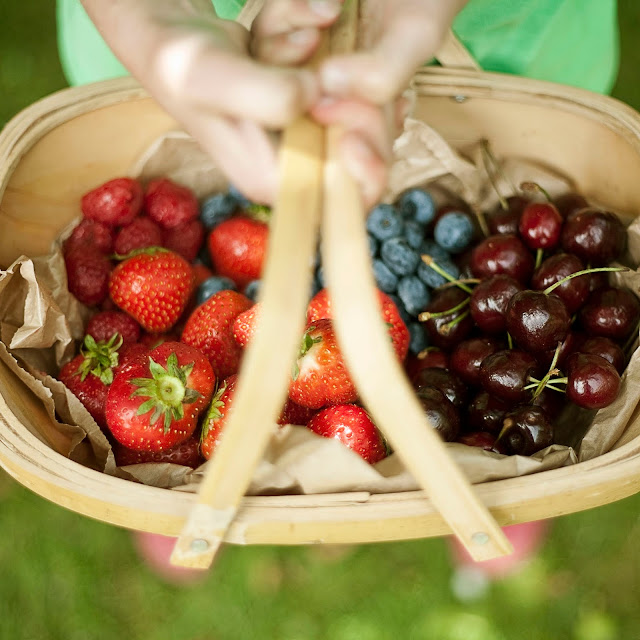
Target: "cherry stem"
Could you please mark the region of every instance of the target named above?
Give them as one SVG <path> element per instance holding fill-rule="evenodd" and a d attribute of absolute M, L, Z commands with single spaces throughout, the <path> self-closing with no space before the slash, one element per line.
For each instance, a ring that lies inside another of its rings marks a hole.
<path fill-rule="evenodd" d="M 443 317 L 454 313 L 460 310 L 470 302 L 470 298 L 465 298 L 462 302 L 451 308 L 443 311 L 437 312 L 423 312 L 419 314 L 418 319 L 423 322 L 433 318 Z"/>
<path fill-rule="evenodd" d="M 488 140 L 484 139 L 480 143 L 482 154 L 483 164 L 490 182 L 498 198 L 501 207 L 504 211 L 508 211 L 508 203 L 498 187 L 496 179 L 496 173 L 500 173 L 498 171 L 497 162 L 490 149 Z"/>
<path fill-rule="evenodd" d="M 534 182 L 526 181 L 521 183 L 520 189 L 525 192 L 535 192 L 542 193 L 549 203 L 553 202 L 550 195 L 542 186 Z"/>
<path fill-rule="evenodd" d="M 511 351 L 513 348 L 513 341 L 512 337 L 508 331 L 507 333 L 507 337 L 508 347 Z"/>
<path fill-rule="evenodd" d="M 454 284 L 464 291 L 470 294 L 474 291 L 462 282 L 447 272 L 435 262 L 431 256 L 427 254 L 423 254 L 421 258 L 424 263 L 431 268 L 437 273 L 453 284 Z"/>
<path fill-rule="evenodd" d="M 558 343 L 555 351 L 548 371 L 544 377 L 539 382 L 537 387 L 532 396 L 532 400 L 535 400 L 540 394 L 543 390 L 550 382 L 552 376 L 560 373 L 556 366 L 559 356 L 560 351 L 562 344 Z"/>
<path fill-rule="evenodd" d="M 455 326 L 467 316 L 471 313 L 467 310 L 449 322 L 441 326 L 437 331 L 442 335 L 447 336 Z"/>
<path fill-rule="evenodd" d="M 535 262 L 534 269 L 538 269 L 540 266 L 542 262 L 544 254 L 544 250 L 542 248 L 538 248 L 536 252 L 536 257 Z"/>
<path fill-rule="evenodd" d="M 626 267 L 601 267 L 599 268 L 587 269 L 578 271 L 571 274 L 546 288 L 543 292 L 545 295 L 549 295 L 553 290 L 572 278 L 597 272 L 615 272 L 630 271 L 630 269 Z"/>
<path fill-rule="evenodd" d="M 416 356 L 417 359 L 420 360 L 424 359 L 432 352 L 440 351 L 439 347 L 429 346 L 431 347 L 427 347 L 418 353 Z"/>

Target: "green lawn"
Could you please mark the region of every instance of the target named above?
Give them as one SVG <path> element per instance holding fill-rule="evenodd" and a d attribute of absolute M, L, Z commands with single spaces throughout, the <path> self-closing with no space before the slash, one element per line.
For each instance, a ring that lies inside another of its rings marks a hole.
<path fill-rule="evenodd" d="M 309 640 L 422 640 L 550 640 L 634 640 L 640 637 L 640 611 L 636 603 L 640 586 L 640 555 L 635 549 L 640 531 L 640 495 L 591 511 L 556 519 L 546 546 L 534 562 L 517 575 L 491 587 L 485 597 L 468 604 L 455 599 L 449 586 L 453 568 L 443 539 L 334 548 L 228 547 L 223 550 L 213 571 L 201 585 L 179 588 L 161 582 L 139 561 L 127 532 L 74 514 L 48 503 L 0 474 L 0 530 L 5 536 L 0 548 L 0 640 L 120 640 L 233 640 L 248 639 Z M 4 1 L 0 7 L 0 124 L 24 106 L 65 85 L 56 54 L 52 0 Z M 640 109 L 640 90 L 637 80 L 640 57 L 635 38 L 640 34 L 640 8 L 634 0 L 621 0 L 622 67 L 614 95 Z"/>

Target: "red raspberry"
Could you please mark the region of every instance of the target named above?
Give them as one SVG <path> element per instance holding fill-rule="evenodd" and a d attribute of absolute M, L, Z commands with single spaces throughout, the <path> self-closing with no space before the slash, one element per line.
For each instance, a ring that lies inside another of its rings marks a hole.
<path fill-rule="evenodd" d="M 92 219 L 111 227 L 128 224 L 137 216 L 141 209 L 143 200 L 143 191 L 141 186 L 136 180 L 129 178 L 117 178 L 107 182 L 82 196 L 81 206 L 83 214 L 86 218 Z"/>
<path fill-rule="evenodd" d="M 198 201 L 191 190 L 168 179 L 162 178 L 151 181 L 148 185 L 144 199 L 145 210 L 152 219 L 165 228 L 175 227 L 198 217 L 199 209 Z"/>
<path fill-rule="evenodd" d="M 187 222 L 165 230 L 163 237 L 163 246 L 179 254 L 189 262 L 193 262 L 198 254 L 203 244 L 205 234 L 204 227 L 199 219 L 194 219 Z"/>
<path fill-rule="evenodd" d="M 105 254 L 94 251 L 88 251 L 81 246 L 65 254 L 65 261 L 67 273 L 68 289 L 79 301 L 87 305 L 98 305 L 107 298 L 109 290 L 108 286 L 112 266 L 110 261 Z"/>
<path fill-rule="evenodd" d="M 120 255 L 125 255 L 134 250 L 144 248 L 155 246 L 162 246 L 162 234 L 161 227 L 147 216 L 140 216 L 127 225 L 121 228 L 116 237 L 114 247 L 115 252 Z"/>
<path fill-rule="evenodd" d="M 93 247 L 98 251 L 106 254 L 112 252 L 113 248 L 114 238 L 113 231 L 106 225 L 102 223 L 88 218 L 83 218 L 73 230 L 68 238 L 64 243 L 63 248 L 64 254 L 79 246 L 86 247 Z"/>
<path fill-rule="evenodd" d="M 116 332 L 121 336 L 124 344 L 137 342 L 140 338 L 141 333 L 141 329 L 137 321 L 127 314 L 121 311 L 100 311 L 91 317 L 86 328 L 86 334 L 90 335 L 97 341 L 109 341 Z"/>

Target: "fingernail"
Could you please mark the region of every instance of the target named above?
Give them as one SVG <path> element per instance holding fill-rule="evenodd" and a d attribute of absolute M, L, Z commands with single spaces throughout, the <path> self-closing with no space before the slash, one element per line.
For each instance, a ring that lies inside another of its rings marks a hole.
<path fill-rule="evenodd" d="M 336 0 L 310 0 L 309 5 L 312 11 L 319 16 L 323 18 L 333 18 L 339 14 L 341 7 L 340 3 L 336 2 Z"/>
<path fill-rule="evenodd" d="M 349 89 L 350 83 L 349 76 L 340 68 L 334 65 L 325 65 L 321 70 L 320 76 L 323 88 L 330 93 L 335 93 L 340 94 L 344 93 Z"/>
<path fill-rule="evenodd" d="M 316 29 L 311 28 L 307 28 L 291 32 L 287 36 L 287 40 L 293 44 L 301 46 L 310 44 L 316 37 L 317 33 Z"/>

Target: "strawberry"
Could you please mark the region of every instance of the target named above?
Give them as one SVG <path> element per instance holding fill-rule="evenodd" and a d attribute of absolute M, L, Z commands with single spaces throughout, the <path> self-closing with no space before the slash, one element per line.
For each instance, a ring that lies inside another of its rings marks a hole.
<path fill-rule="evenodd" d="M 240 346 L 245 347 L 250 341 L 252 339 L 256 329 L 259 317 L 261 304 L 257 303 L 237 316 L 233 324 L 233 335 L 236 341 Z"/>
<path fill-rule="evenodd" d="M 287 398 L 285 404 L 278 420 L 278 425 L 284 425 L 289 424 L 302 426 L 306 426 L 310 419 L 316 414 L 315 410 L 300 405 Z"/>
<path fill-rule="evenodd" d="M 119 361 L 117 367 L 114 368 L 114 376 L 132 364 L 137 363 L 142 364 L 146 364 L 148 360 L 148 354 L 151 349 L 152 348 L 140 342 L 133 343 L 124 343 L 119 350 Z"/>
<path fill-rule="evenodd" d="M 385 293 L 378 289 L 379 303 L 383 319 L 388 326 L 394 349 L 401 363 L 404 361 L 408 353 L 410 341 L 410 336 L 409 331 L 399 312 L 397 307 L 393 300 Z M 307 323 L 312 323 L 320 319 L 333 319 L 333 312 L 328 290 L 324 287 L 309 301 L 307 308 Z"/>
<path fill-rule="evenodd" d="M 189 438 L 195 432 L 200 414 L 209 404 L 215 385 L 215 375 L 206 357 L 196 349 L 178 342 L 166 342 L 150 351 L 145 363 L 137 359 L 118 372 L 109 388 L 106 405 L 107 425 L 113 436 L 120 444 L 137 451 L 162 451 L 174 448 Z"/>
<path fill-rule="evenodd" d="M 162 245 L 184 257 L 189 262 L 193 262 L 198 255 L 202 247 L 205 235 L 205 231 L 202 222 L 198 219 L 193 219 L 174 227 L 164 230 L 163 236 Z"/>
<path fill-rule="evenodd" d="M 144 198 L 144 207 L 150 218 L 164 228 L 174 228 L 198 217 L 199 209 L 198 201 L 191 190 L 166 178 L 160 178 L 150 182 L 147 187 Z"/>
<path fill-rule="evenodd" d="M 196 263 L 192 265 L 194 276 L 194 288 L 198 288 L 204 281 L 213 276 L 213 273 L 211 269 L 205 265 L 201 263 Z"/>
<path fill-rule="evenodd" d="M 83 218 L 74 228 L 69 236 L 63 245 L 63 252 L 66 253 L 79 246 L 89 250 L 93 249 L 101 253 L 108 254 L 112 252 L 114 243 L 114 235 L 112 229 L 103 223 L 87 218 Z"/>
<path fill-rule="evenodd" d="M 159 333 L 166 332 L 174 326 L 182 314 L 193 290 L 193 272 L 189 263 L 175 253 L 160 247 L 154 247 L 135 251 L 115 267 L 109 281 L 109 294 L 118 307 L 136 319 L 145 330 L 151 333 Z"/>
<path fill-rule="evenodd" d="M 143 191 L 139 182 L 131 178 L 122 177 L 111 180 L 90 191 L 83 196 L 81 202 L 81 207 L 84 217 L 100 222 L 110 227 L 114 227 L 128 224 L 137 216 L 141 209 L 143 201 Z"/>
<path fill-rule="evenodd" d="M 239 289 L 243 288 L 251 281 L 260 278 L 264 259 L 266 252 L 269 228 L 267 224 L 244 215 L 237 215 L 217 225 L 210 233 L 208 239 L 208 247 L 214 269 L 217 274 L 228 277 L 235 281 Z"/>
<path fill-rule="evenodd" d="M 85 333 L 92 336 L 97 341 L 107 341 L 116 333 L 120 335 L 124 344 L 133 343 L 137 342 L 140 338 L 141 330 L 139 324 L 129 315 L 121 311 L 100 311 L 93 315 L 88 322 Z"/>
<path fill-rule="evenodd" d="M 338 345 L 332 321 L 328 319 L 322 319 L 307 326 L 289 386 L 289 398 L 298 404 L 310 408 L 316 409 L 332 404 L 341 404 L 353 402 L 357 397 L 357 392 L 348 372 Z"/>
<path fill-rule="evenodd" d="M 199 444 L 199 437 L 194 433 L 190 438 L 173 448 L 163 451 L 134 451 L 116 442 L 113 449 L 117 465 L 122 466 L 147 463 L 167 463 L 190 467 L 194 469 L 201 465 L 204 461 L 200 453 Z"/>
<path fill-rule="evenodd" d="M 242 349 L 236 342 L 233 336 L 233 323 L 238 315 L 252 306 L 252 301 L 242 294 L 232 290 L 223 290 L 216 293 L 194 310 L 187 320 L 182 333 L 181 340 L 203 352 L 209 359 L 217 377 L 223 379 L 237 372 L 239 368 L 242 354 Z"/>
<path fill-rule="evenodd" d="M 207 460 L 211 458 L 220 440 L 223 428 L 229 411 L 232 406 L 237 379 L 235 374 L 225 379 L 216 392 L 204 418 L 202 424 L 202 434 L 200 444 L 200 451 L 202 456 Z"/>
<path fill-rule="evenodd" d="M 358 406 L 351 404 L 342 404 L 328 407 L 319 412 L 309 421 L 307 428 L 321 436 L 336 439 L 359 455 L 370 464 L 374 464 L 385 458 L 388 454 L 387 446 L 383 437 L 365 410 Z"/>
<path fill-rule="evenodd" d="M 112 265 L 108 257 L 103 253 L 93 250 L 87 250 L 86 246 L 77 245 L 64 255 L 67 274 L 67 285 L 70 292 L 82 303 L 91 306 L 99 305 L 107 298 L 109 291 L 109 280 L 112 269 Z"/>
<path fill-rule="evenodd" d="M 58 377 L 81 402 L 101 428 L 106 428 L 105 408 L 107 395 L 109 386 L 113 380 L 114 370 L 117 366 L 119 358 L 118 352 L 123 340 L 118 336 L 114 336 L 108 341 L 102 341 L 96 342 L 92 336 L 86 335 L 79 354 L 61 368 Z"/>
<path fill-rule="evenodd" d="M 137 249 L 163 245 L 161 227 L 147 216 L 141 215 L 128 224 L 120 229 L 116 237 L 114 244 L 114 252 L 120 255 L 125 255 Z"/>

